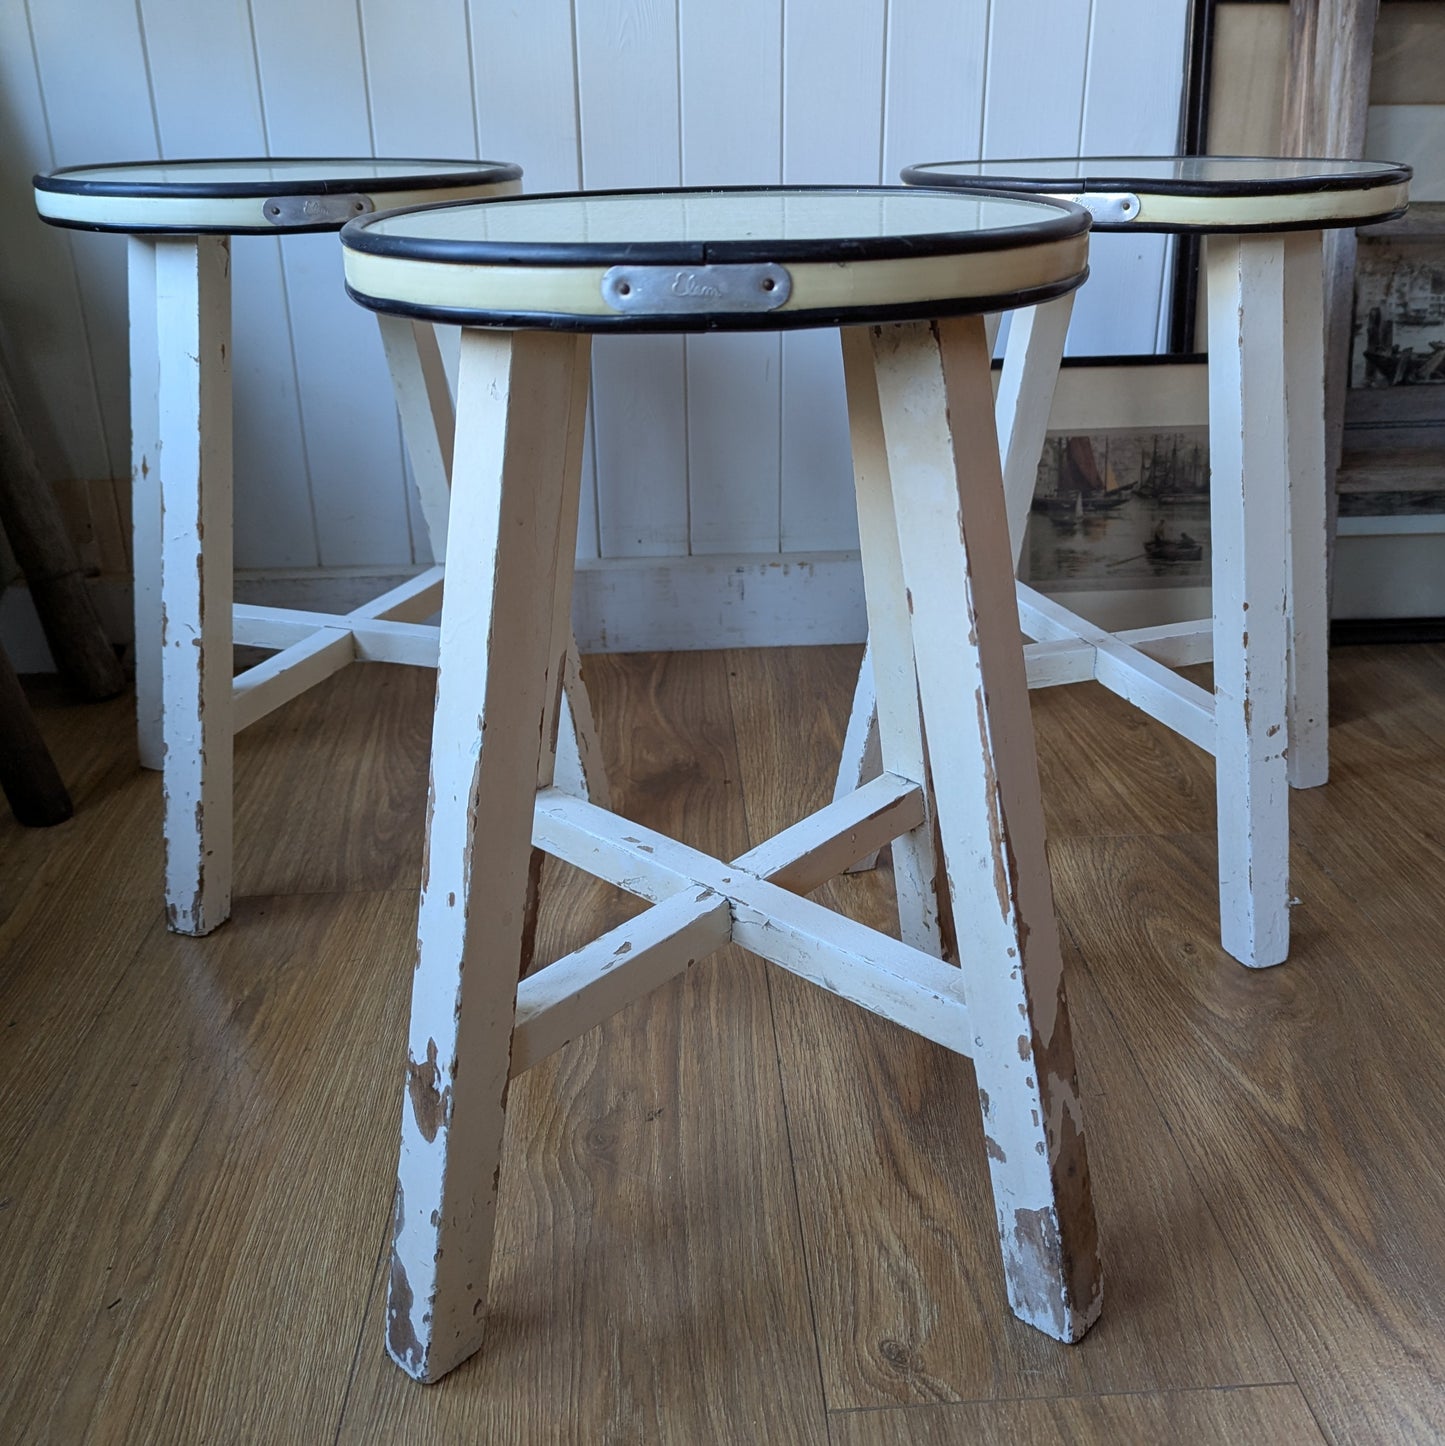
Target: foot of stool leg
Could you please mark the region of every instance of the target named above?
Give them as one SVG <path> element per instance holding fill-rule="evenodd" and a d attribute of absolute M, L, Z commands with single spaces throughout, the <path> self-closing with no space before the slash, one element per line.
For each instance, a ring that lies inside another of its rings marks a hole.
<path fill-rule="evenodd" d="M 388 1351 L 409 1375 L 433 1382 L 477 1350 L 482 1340 L 518 979 L 528 948 L 529 861 L 537 776 L 544 765 L 546 716 L 556 692 L 561 656 L 552 656 L 554 575 L 564 557 L 569 578 L 577 511 L 566 507 L 566 441 L 576 359 L 585 342 L 561 333 L 505 334 L 468 330 L 463 337 L 449 573 L 442 616 L 428 826 L 411 1015 L 387 1321 Z"/>
<path fill-rule="evenodd" d="M 925 728 L 929 737 L 949 740 L 947 759 L 936 752 L 933 782 L 950 898 L 968 933 L 959 942 L 1009 1301 L 1018 1316 L 1058 1340 L 1077 1341 L 1099 1315 L 1102 1298 L 1101 1273 L 1058 933 L 1053 907 L 1001 475 L 989 407 L 989 358 L 980 318 L 876 328 L 872 340 L 883 425 L 896 487 L 892 490 Z"/>
<path fill-rule="evenodd" d="M 157 388 L 162 674 L 164 701 L 164 765 L 167 920 L 174 932 L 207 935 L 230 915 L 232 854 L 232 535 L 229 239 L 224 236 L 161 237 L 153 245 L 159 363 Z"/>
<path fill-rule="evenodd" d="M 1280 565 L 1289 548 L 1288 501 L 1279 479 L 1288 476 L 1284 410 L 1284 242 L 1279 235 L 1209 236 L 1207 248 L 1215 724 L 1222 944 L 1230 954 L 1251 968 L 1282 963 L 1288 952 L 1287 618 L 1285 570 Z"/>
<path fill-rule="evenodd" d="M 1286 423 L 1289 485 L 1289 559 L 1288 778 L 1293 788 L 1317 787 L 1328 781 L 1328 695 L 1327 478 L 1326 474 L 1322 236 L 1316 231 L 1284 235 L 1284 332 Z"/>
<path fill-rule="evenodd" d="M 841 334 L 869 631 L 869 645 L 880 757 L 884 770 L 926 784 L 927 762 L 910 631 L 910 604 L 905 586 L 869 328 L 847 328 Z M 895 840 L 891 846 L 902 941 L 940 958 L 946 953 L 944 921 L 951 919 L 935 848 L 931 807 L 922 825 Z"/>

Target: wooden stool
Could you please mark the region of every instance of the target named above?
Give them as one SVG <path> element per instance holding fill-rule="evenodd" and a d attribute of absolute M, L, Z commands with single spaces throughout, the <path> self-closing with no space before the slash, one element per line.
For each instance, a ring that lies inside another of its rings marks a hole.
<path fill-rule="evenodd" d="M 169 927 L 184 934 L 205 935 L 229 917 L 231 897 L 232 755 L 234 734 L 356 659 L 434 665 L 437 630 L 420 624 L 439 607 L 443 570 L 437 566 L 345 615 L 232 604 L 232 447 L 230 248 L 232 236 L 337 231 L 350 219 L 379 209 L 512 194 L 519 189 L 520 167 L 487 161 L 239 158 L 223 160 L 139 162 L 69 168 L 34 179 L 40 217 L 59 226 L 129 234 L 133 472 L 133 554 L 139 751 L 142 765 L 165 770 L 166 904 Z M 432 329 L 384 316 L 378 318 L 433 557 L 445 550 L 452 414 L 448 384 Z M 574 786 L 606 789 L 593 757 L 589 710 L 575 671 L 568 697 L 580 741 L 568 759 Z M 232 642 L 279 651 L 232 681 Z"/>
<path fill-rule="evenodd" d="M 360 303 L 393 315 L 463 325 L 447 589 L 443 606 L 428 826 L 404 1101 L 387 1328 L 389 1352 L 414 1377 L 435 1381 L 481 1344 L 508 1080 L 729 941 L 975 1060 L 1010 1303 L 1019 1316 L 1059 1340 L 1078 1340 L 1101 1309 L 1097 1241 L 1049 874 L 991 405 L 989 357 L 981 314 L 1062 296 L 1084 277 L 1088 218 L 1082 209 L 1028 199 L 894 189 L 734 188 L 520 198 L 360 219 L 343 231 L 348 289 Z M 841 327 L 886 772 L 733 862 L 713 858 L 550 786 L 578 507 L 580 437 L 592 334 Z M 650 900 L 655 907 L 565 958 L 529 975 L 538 873 L 536 848 Z M 800 897 L 889 839 L 895 841 L 901 943 Z M 940 920 L 950 905 L 967 927 L 960 969 L 941 962 Z"/>
<path fill-rule="evenodd" d="M 997 187 L 1075 200 L 1092 212 L 1094 230 L 1193 233 L 1207 235 L 1212 619 L 1111 634 L 1021 583 L 1017 589 L 1032 687 L 1095 679 L 1216 757 L 1221 934 L 1224 949 L 1251 968 L 1283 963 L 1289 939 L 1288 789 L 1321 785 L 1328 777 L 1326 518 L 1323 367 L 1322 232 L 1398 216 L 1406 205 L 1409 167 L 1364 161 L 1262 158 L 1091 158 L 929 163 L 904 169 L 908 184 L 973 191 Z M 1014 563 L 1021 552 L 1072 296 L 1015 316 L 999 396 L 1000 425 L 1009 437 L 1005 484 Z M 868 760 L 874 689 L 865 658 L 837 787 L 846 792 L 877 768 Z M 1214 696 L 1175 674 L 1173 668 L 1213 660 Z"/>

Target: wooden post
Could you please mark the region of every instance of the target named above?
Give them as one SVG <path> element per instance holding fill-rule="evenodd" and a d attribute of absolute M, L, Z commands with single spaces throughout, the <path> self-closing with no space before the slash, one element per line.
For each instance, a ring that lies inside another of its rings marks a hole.
<path fill-rule="evenodd" d="M 1285 329 L 1285 244 L 1278 234 L 1208 237 L 1206 248 L 1209 335 L 1210 489 L 1214 631 L 1215 745 L 1222 945 L 1251 968 L 1282 963 L 1288 951 L 1287 623 L 1289 549 L 1284 344 Z"/>
<path fill-rule="evenodd" d="M 223 923 L 230 913 L 232 853 L 232 437 L 229 237 L 168 235 L 155 241 L 155 281 L 158 352 L 157 421 L 161 531 L 162 659 L 167 920 L 178 934 L 205 935 Z"/>
<path fill-rule="evenodd" d="M 387 1316 L 387 1350 L 403 1369 L 420 1380 L 436 1380 L 477 1349 L 482 1337 L 519 974 L 528 954 L 530 845 L 548 709 L 562 658 L 550 656 L 559 557 L 571 569 L 577 509 L 564 510 L 569 424 L 578 339 L 564 333 L 499 333 L 471 330 L 463 333 L 446 602 L 442 614 L 426 848 L 414 978 Z"/>
<path fill-rule="evenodd" d="M 1044 842 L 1044 827 L 991 395 L 988 348 L 980 317 L 872 328 L 874 362 L 925 731 L 949 745 L 934 758 L 933 783 L 949 897 L 967 928 L 959 946 L 1008 1292 L 1014 1313 L 1047 1334 L 1070 1342 L 1082 1337 L 1102 1309 L 1102 1279 L 1060 949 Z M 875 663 L 882 705 L 882 643 L 875 631 Z"/>
<path fill-rule="evenodd" d="M 23 573 L 57 667 L 62 676 L 88 699 L 97 700 L 115 696 L 125 687 L 124 675 L 113 649 L 106 640 L 56 500 L 42 478 L 23 430 L 17 404 L 4 365 L 0 362 L 0 520 Z"/>

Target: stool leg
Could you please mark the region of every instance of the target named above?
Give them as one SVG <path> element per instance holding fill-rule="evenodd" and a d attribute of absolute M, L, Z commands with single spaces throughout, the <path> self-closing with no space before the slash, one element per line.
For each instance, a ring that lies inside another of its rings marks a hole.
<path fill-rule="evenodd" d="M 558 556 L 552 614 L 553 629 L 549 657 L 564 656 L 559 693 L 549 704 L 557 710 L 544 736 L 550 744 L 546 767 L 539 777 L 539 786 L 554 785 L 599 807 L 611 809 L 611 798 L 603 757 L 572 626 L 572 596 L 575 566 L 574 553 Z M 563 515 L 574 516 L 578 513 L 590 382 L 590 338 L 580 343 L 574 368 L 565 457 Z"/>
<path fill-rule="evenodd" d="M 446 551 L 455 419 L 451 395 L 434 328 L 429 324 L 383 313 L 375 313 L 392 379 L 395 399 L 433 561 L 443 561 Z"/>
<path fill-rule="evenodd" d="M 1033 735 L 990 394 L 989 355 L 980 318 L 877 327 L 873 347 L 912 630 L 926 734 L 941 743 L 932 758 L 936 805 L 950 897 L 968 932 L 960 941 L 977 1076 L 1010 1303 L 1019 1317 L 1061 1341 L 1080 1339 L 1102 1308 L 1101 1270 L 1057 926 L 1053 909 Z"/>
<path fill-rule="evenodd" d="M 1047 428 L 1074 301 L 1073 291 L 1057 299 L 1013 312 L 995 406 L 996 432 L 1001 441 L 1006 440 L 1002 468 L 1012 559 L 1017 572 Z"/>
<path fill-rule="evenodd" d="M 161 670 L 161 511 L 159 485 L 158 399 L 159 367 L 156 330 L 156 242 L 148 236 L 132 236 L 128 245 L 128 269 L 130 372 L 130 414 L 132 433 L 132 570 L 138 755 L 142 768 L 160 770 L 164 760 Z"/>
<path fill-rule="evenodd" d="M 205 935 L 223 923 L 230 913 L 232 857 L 232 424 L 229 243 L 228 237 L 160 237 L 154 244 L 158 381 L 157 394 L 161 612 L 167 920 L 178 934 Z"/>
<path fill-rule="evenodd" d="M 869 329 L 852 327 L 840 330 L 843 356 L 869 631 L 869 657 L 874 688 L 881 769 L 918 781 L 926 790 L 927 764 L 899 542 Z M 931 816 L 919 827 L 893 841 L 892 852 L 902 940 L 939 958 L 945 955 L 941 922 L 950 916 L 936 859 Z"/>
<path fill-rule="evenodd" d="M 531 833 L 545 719 L 561 659 L 550 658 L 555 573 L 575 548 L 576 510 L 565 511 L 568 419 L 579 340 L 563 333 L 463 333 L 457 442 L 434 720 L 428 823 L 413 990 L 387 1318 L 387 1349 L 417 1379 L 434 1381 L 477 1350 L 482 1338 L 518 978 L 526 963 Z"/>
<path fill-rule="evenodd" d="M 1328 781 L 1328 680 L 1327 491 L 1325 428 L 1323 253 L 1321 232 L 1299 232 L 1284 235 L 1284 325 L 1286 424 L 1289 477 L 1289 555 L 1288 778 L 1292 788 L 1311 788 Z"/>
<path fill-rule="evenodd" d="M 1216 779 L 1220 873 L 1221 938 L 1226 951 L 1249 967 L 1282 963 L 1288 951 L 1287 631 L 1288 511 L 1285 418 L 1285 246 L 1279 235 L 1209 236 L 1207 246 Z"/>
<path fill-rule="evenodd" d="M 377 312 L 377 318 L 433 559 L 439 562 L 445 558 L 455 429 L 454 409 L 434 326 Z M 563 681 L 565 697 L 557 739 L 559 760 L 557 785 L 606 809 L 610 796 L 593 717 L 568 619 L 568 639 L 570 665 Z M 580 475 L 588 368 L 583 366 L 583 408 L 568 446 L 575 446 L 575 460 L 569 461 L 567 476 Z"/>
<path fill-rule="evenodd" d="M 1008 439 L 1003 468 L 1014 569 L 1019 561 L 1073 304 L 1073 292 L 1052 301 L 1013 312 L 994 411 L 998 437 Z M 835 799 L 844 796 L 880 773 L 876 703 L 870 653 L 866 649 L 857 682 L 834 793 Z M 986 318 L 987 342 L 991 354 L 1001 318 L 996 314 Z M 849 869 L 859 873 L 873 866 L 877 855 L 869 855 Z"/>

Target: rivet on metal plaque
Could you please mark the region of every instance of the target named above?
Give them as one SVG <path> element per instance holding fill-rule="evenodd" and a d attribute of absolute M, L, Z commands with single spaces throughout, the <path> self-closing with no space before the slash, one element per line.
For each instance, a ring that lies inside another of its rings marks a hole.
<path fill-rule="evenodd" d="M 704 265 L 684 267 L 614 265 L 603 276 L 601 288 L 603 298 L 614 310 L 635 314 L 670 314 L 721 311 L 768 312 L 783 306 L 791 294 L 791 276 L 784 267 L 771 263 L 758 264 Z"/>
<path fill-rule="evenodd" d="M 1086 192 L 1062 197 L 1083 207 L 1090 212 L 1095 222 L 1102 224 L 1116 224 L 1131 221 L 1139 214 L 1141 207 L 1138 196 L 1133 193 Z"/>
<path fill-rule="evenodd" d="M 343 224 L 356 216 L 372 212 L 376 207 L 369 196 L 358 194 L 331 194 L 327 195 L 288 195 L 267 199 L 263 204 L 263 214 L 269 223 L 280 226 Z"/>

